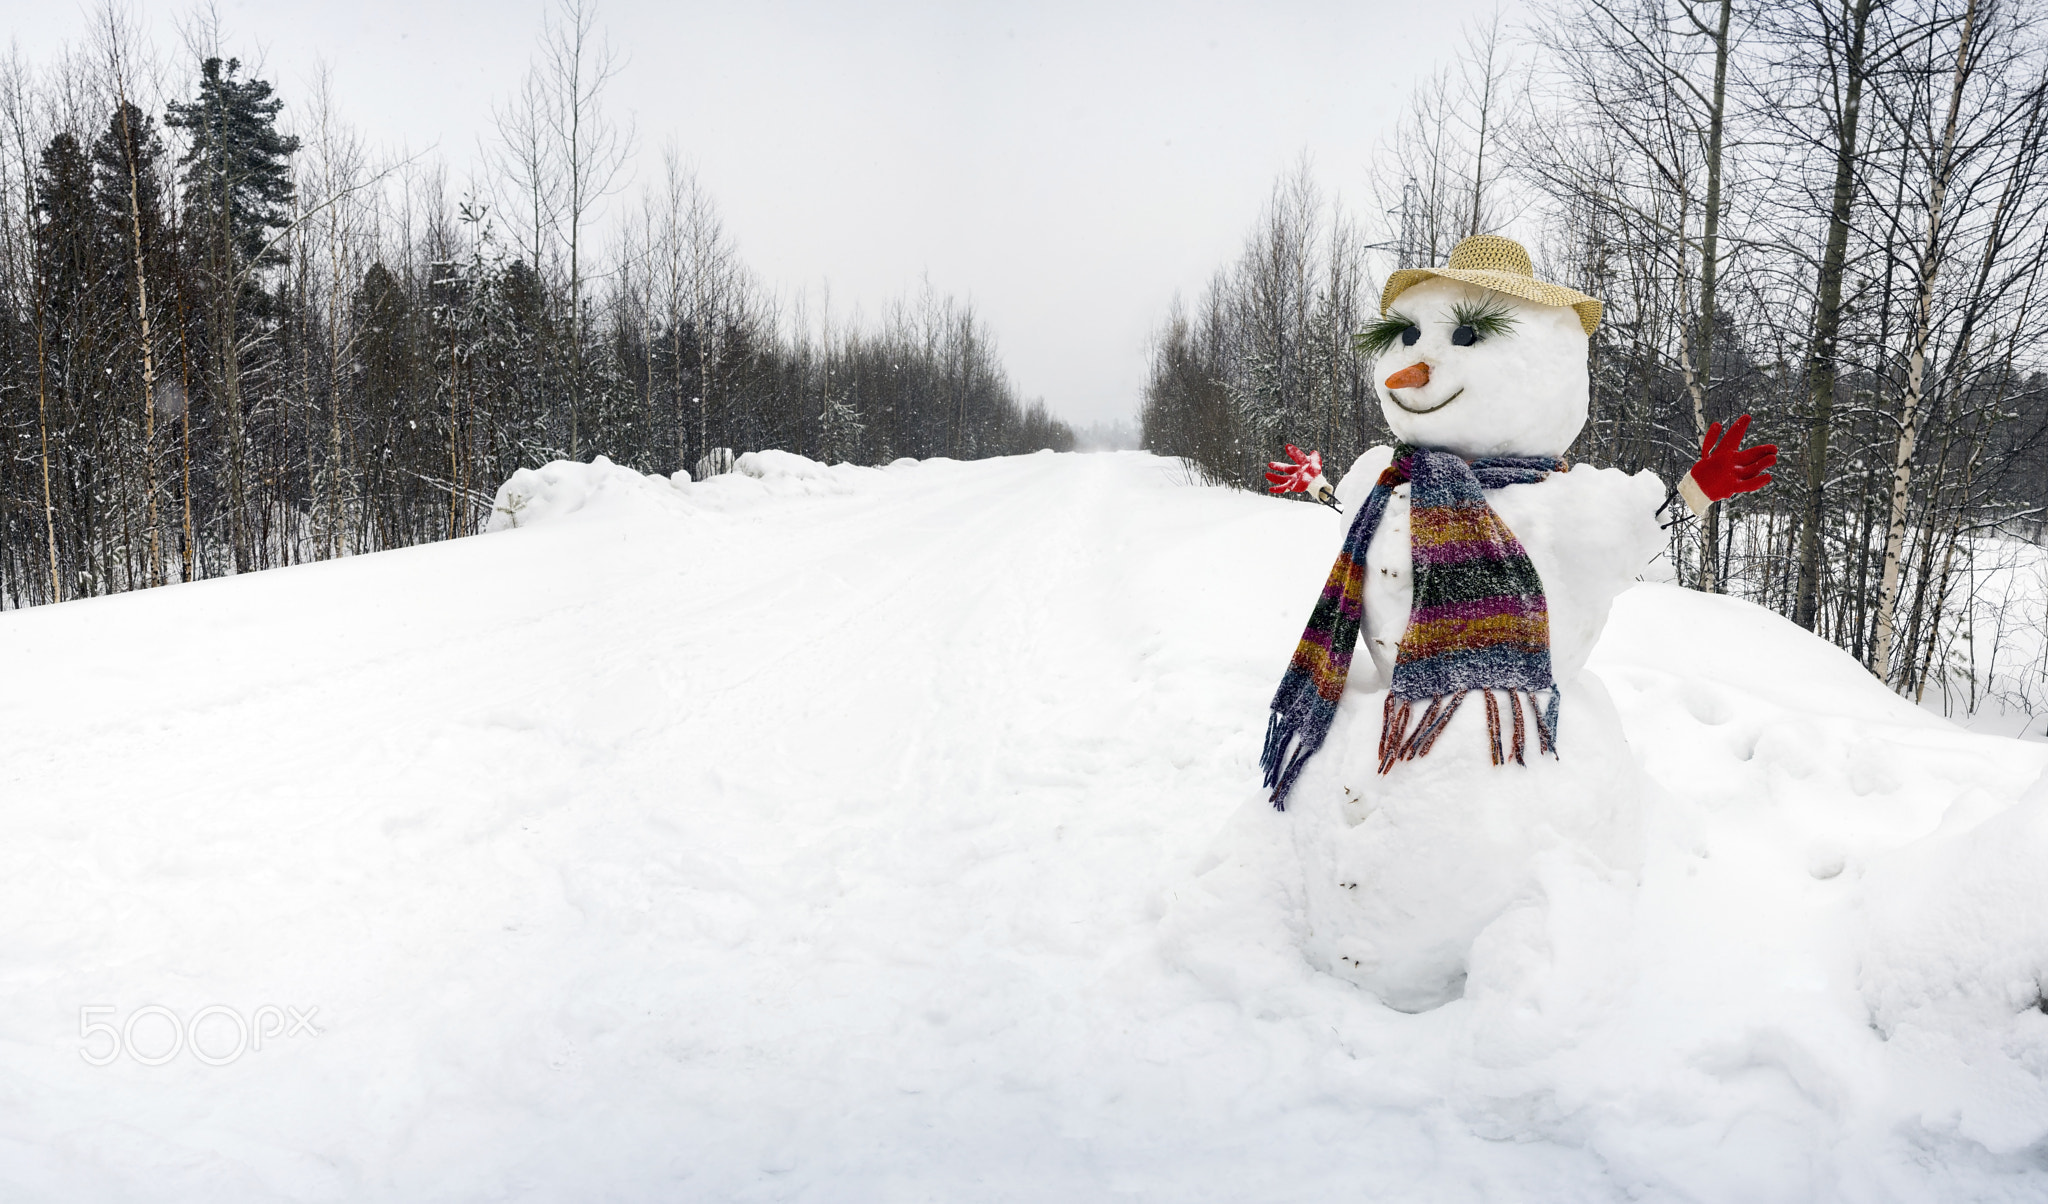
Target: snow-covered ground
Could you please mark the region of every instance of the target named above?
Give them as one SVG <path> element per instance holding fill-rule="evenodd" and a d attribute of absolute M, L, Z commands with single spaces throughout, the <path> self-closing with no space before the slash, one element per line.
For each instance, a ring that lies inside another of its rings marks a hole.
<path fill-rule="evenodd" d="M 1647 584 L 1623 596 L 1596 659 L 1650 780 L 1639 884 L 1559 855 L 1534 898 L 1481 937 L 1466 998 L 1420 1016 L 1390 1011 L 1303 961 L 1285 816 L 1262 805 L 1255 766 L 1269 699 L 1341 533 L 1327 510 L 1186 485 L 1171 465 L 1134 453 L 834 469 L 769 455 L 739 474 L 681 487 L 607 466 L 552 466 L 509 482 L 499 532 L 453 543 L 13 614 L 0 632 L 0 1198 L 11 1200 L 1510 1200 L 1859 1201 L 2048 1199 L 2048 747 L 1965 732 L 1882 691 L 1843 655 L 1754 606 Z M 231 1058 L 243 1027 L 265 1039 Z"/>

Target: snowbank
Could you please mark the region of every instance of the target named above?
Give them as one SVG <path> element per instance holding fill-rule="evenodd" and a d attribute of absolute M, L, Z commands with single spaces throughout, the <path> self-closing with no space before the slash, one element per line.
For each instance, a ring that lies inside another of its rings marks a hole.
<path fill-rule="evenodd" d="M 588 510 L 604 515 L 631 512 L 686 514 L 692 509 L 683 499 L 689 484 L 688 472 L 680 471 L 672 478 L 647 475 L 616 465 L 601 454 L 588 464 L 558 459 L 538 469 L 519 469 L 501 485 L 494 498 L 492 514 L 485 527 L 486 533 L 554 523 Z"/>
<path fill-rule="evenodd" d="M 870 487 L 891 473 L 920 462 L 901 458 L 884 470 L 846 464 L 828 465 L 779 449 L 740 454 L 733 471 L 693 483 L 685 470 L 668 477 L 642 474 L 599 456 L 587 464 L 557 459 L 540 469 L 518 469 L 498 490 L 486 533 L 560 522 L 572 515 L 613 519 L 628 514 L 654 517 L 740 509 L 771 499 L 851 494 Z"/>
<path fill-rule="evenodd" d="M 0 1195 L 9 1200 L 722 1199 L 1666 1201 L 2037 1201 L 2048 1196 L 2043 1025 L 2044 747 L 1966 733 L 1878 689 L 1848 658 L 1756 607 L 1655 585 L 1625 593 L 1594 656 L 1646 779 L 1642 874 L 1625 879 L 1560 849 L 1541 864 L 1536 891 L 1482 935 L 1463 998 L 1420 1016 L 1391 1012 L 1306 961 L 1287 823 L 1256 787 L 1266 704 L 1342 532 L 1325 510 L 1186 485 L 1171 465 L 1133 453 L 844 470 L 763 457 L 758 469 L 685 486 L 603 465 L 551 466 L 509 481 L 525 536 L 470 540 L 9 614 L 0 623 L 0 917 Z M 217 1064 L 168 1048 L 174 1019 L 213 1057 L 267 1006 L 313 1009 L 312 1028 Z M 133 1030 L 106 1066 L 107 1031 Z"/>
<path fill-rule="evenodd" d="M 1873 861 L 1858 896 L 1866 917 L 1857 979 L 1872 1027 L 1890 1045 L 1906 1090 L 1900 1123 L 1934 1145 L 1960 1146 L 1988 1164 L 2002 1159 L 2017 1169 L 2043 1170 L 2048 1150 L 2048 775 L 2014 805 L 1979 790 L 1968 790 L 1950 804 L 1937 831 Z"/>

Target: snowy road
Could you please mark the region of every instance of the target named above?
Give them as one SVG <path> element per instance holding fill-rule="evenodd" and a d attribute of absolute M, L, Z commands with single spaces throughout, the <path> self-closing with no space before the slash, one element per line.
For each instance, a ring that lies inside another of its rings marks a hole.
<path fill-rule="evenodd" d="M 2048 1188 L 2048 1014 L 1995 1031 L 1880 1040 L 1866 938 L 1865 880 L 1934 881 L 1896 851 L 1977 825 L 2019 815 L 2048 749 L 1962 733 L 1885 695 L 1839 655 L 1756 609 L 1652 586 L 1626 596 L 1596 660 L 1662 793 L 1647 802 L 1651 848 L 1639 892 L 1559 886 L 1558 931 L 1534 943 L 1525 991 L 1404 1017 L 1312 972 L 1285 943 L 1285 890 L 1231 857 L 1286 821 L 1257 807 L 1255 764 L 1268 698 L 1341 533 L 1327 511 L 1185 485 L 1165 462 L 1133 455 L 1028 457 L 668 486 L 618 477 L 580 513 L 480 539 L 0 616 L 0 903 L 0 1195 L 10 1200 L 804 1200 L 1787 1199 L 2039 1198 Z M 1744 681 L 1711 654 L 1732 639 L 1756 643 L 1778 672 Z M 1956 923 L 2032 924 L 2037 903 L 1994 900 Z M 239 1030 L 295 1014 L 302 1024 L 228 1060 Z M 1942 1075 L 1979 1035 L 2005 1064 Z M 204 1009 L 191 1046 L 149 1066 Z M 1983 955 L 2008 967 L 2025 933 Z"/>

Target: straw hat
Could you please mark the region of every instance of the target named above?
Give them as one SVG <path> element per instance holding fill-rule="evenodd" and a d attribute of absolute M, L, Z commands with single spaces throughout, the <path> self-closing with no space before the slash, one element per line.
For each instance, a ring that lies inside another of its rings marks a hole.
<path fill-rule="evenodd" d="M 1430 277 L 1444 277 L 1538 303 L 1556 306 L 1569 306 L 1577 312 L 1585 332 L 1590 336 L 1599 324 L 1603 308 L 1601 301 L 1572 289 L 1535 280 L 1529 255 L 1519 242 L 1497 235 L 1482 234 L 1465 238 L 1453 249 L 1445 268 L 1404 268 L 1389 275 L 1379 307 L 1383 315 L 1401 292 Z"/>

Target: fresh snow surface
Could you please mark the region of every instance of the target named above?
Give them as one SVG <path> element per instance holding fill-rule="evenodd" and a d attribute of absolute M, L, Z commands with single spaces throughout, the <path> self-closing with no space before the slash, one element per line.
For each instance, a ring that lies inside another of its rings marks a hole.
<path fill-rule="evenodd" d="M 2048 1197 L 2048 747 L 1967 733 L 1877 688 L 1847 657 L 1754 606 L 1653 584 L 1625 593 L 1594 656 L 1645 773 L 1643 876 L 1623 881 L 1561 850 L 1542 866 L 1543 889 L 1481 935 L 1464 999 L 1407 1015 L 1307 966 L 1290 814 L 1263 805 L 1255 768 L 1269 697 L 1340 539 L 1342 519 L 1318 507 L 1187 485 L 1176 465 L 1132 453 L 834 468 L 766 453 L 700 484 L 644 478 L 610 464 L 549 466 L 506 483 L 498 532 L 448 544 L 21 612 L 0 619 L 0 899 L 0 1197 L 10 1201 L 310 1200 L 2037 1201 Z M 289 1006 L 315 1026 L 230 1059 L 237 1020 L 271 1027 Z M 129 1027 L 133 1048 L 97 1067 L 109 1037 L 82 1022 Z M 193 1050 L 145 1066 L 206 1008 Z"/>

